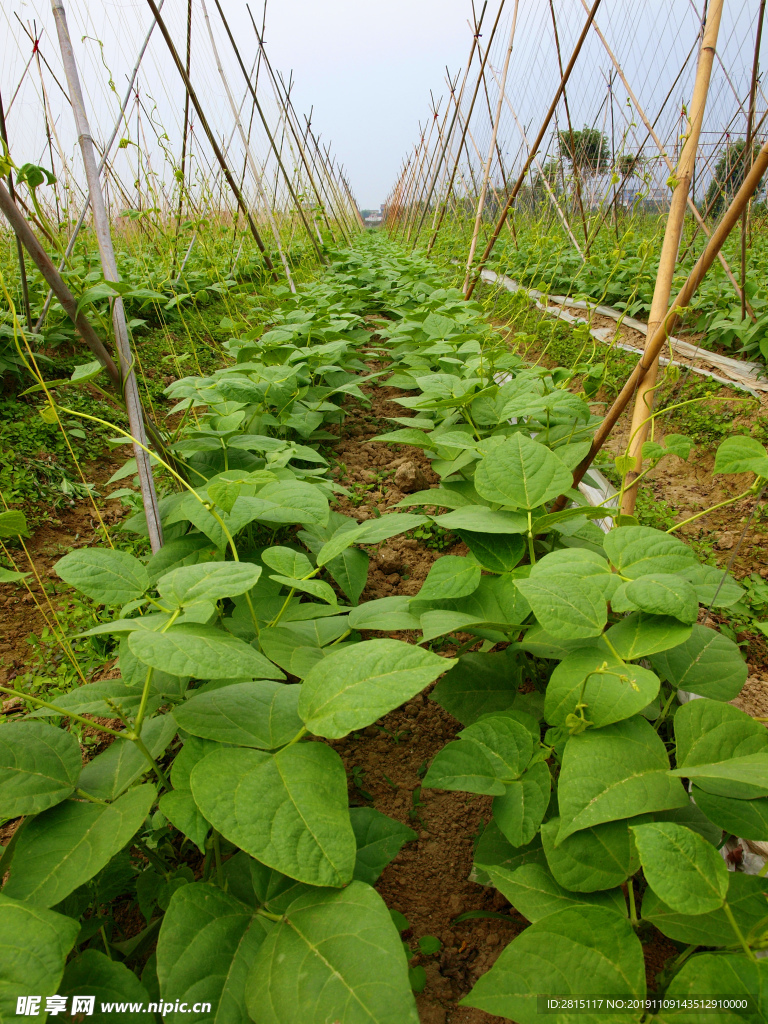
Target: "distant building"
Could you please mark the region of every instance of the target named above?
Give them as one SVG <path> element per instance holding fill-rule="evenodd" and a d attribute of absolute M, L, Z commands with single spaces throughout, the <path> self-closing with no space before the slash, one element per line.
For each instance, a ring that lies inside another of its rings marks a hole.
<path fill-rule="evenodd" d="M 376 227 L 380 225 L 384 219 L 382 206 L 379 210 L 369 209 L 364 209 L 360 211 L 361 215 L 366 226 L 371 227 Z"/>

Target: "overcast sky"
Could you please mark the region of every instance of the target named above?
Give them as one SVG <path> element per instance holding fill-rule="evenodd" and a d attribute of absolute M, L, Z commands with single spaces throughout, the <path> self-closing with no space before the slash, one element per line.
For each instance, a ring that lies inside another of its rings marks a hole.
<path fill-rule="evenodd" d="M 401 159 L 416 140 L 418 124 L 428 113 L 430 87 L 437 92 L 443 83 L 446 63 L 454 74 L 466 63 L 472 38 L 466 21 L 471 18 L 471 0 L 268 0 L 266 40 L 271 61 L 286 74 L 293 67 L 296 83 L 294 95 L 297 109 L 307 112 L 314 102 L 314 124 L 346 165 L 360 207 L 377 207 L 383 202 L 396 179 Z M 241 0 L 227 0 L 221 5 L 234 24 L 240 25 L 249 43 L 253 34 Z M 258 21 L 262 7 L 259 0 L 250 5 Z"/>

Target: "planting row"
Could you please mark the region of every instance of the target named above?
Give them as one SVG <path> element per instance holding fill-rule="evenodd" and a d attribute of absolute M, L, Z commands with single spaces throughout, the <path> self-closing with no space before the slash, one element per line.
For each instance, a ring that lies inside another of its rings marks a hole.
<path fill-rule="evenodd" d="M 374 887 L 383 870 L 416 833 L 371 807 L 350 807 L 345 767 L 330 741 L 357 734 L 438 681 L 428 695 L 463 726 L 427 766 L 423 787 L 492 797 L 492 815 L 476 841 L 473 878 L 497 889 L 529 922 L 463 1002 L 520 1024 L 538 1020 L 538 995 L 646 998 L 642 937 L 652 924 L 682 950 L 662 981 L 667 997 L 750 996 L 749 1012 L 723 1017 L 757 1022 L 768 1016 L 768 968 L 755 952 L 768 946 L 768 882 L 728 870 L 718 850 L 726 834 L 768 840 L 768 731 L 731 704 L 748 675 L 739 647 L 707 623 L 707 611 L 737 604 L 743 589 L 674 536 L 621 517 L 607 533 L 596 522 L 614 514 L 588 505 L 571 481 L 597 423 L 585 395 L 569 391 L 575 370 L 526 366 L 461 292 L 441 287 L 429 265 L 371 237 L 336 257 L 328 273 L 274 310 L 267 332 L 229 339 L 227 365 L 208 376 L 181 378 L 167 389 L 184 423 L 164 463 L 169 488 L 159 501 L 166 544 L 149 559 L 106 547 L 76 549 L 57 563 L 59 577 L 105 609 L 91 631 L 118 660 L 120 677 L 91 682 L 52 702 L 27 696 L 30 711 L 0 731 L 0 816 L 22 819 L 2 855 L 1 934 L 11 964 L 0 1013 L 13 1015 L 19 994 L 99 994 L 105 999 L 213 1004 L 208 1017 L 170 1012 L 165 1019 L 294 1024 L 299 1021 L 398 1024 L 418 1020 L 400 916 L 391 914 Z M 403 412 L 377 440 L 424 451 L 441 484 L 407 496 L 395 510 L 360 522 L 332 508 L 345 489 L 331 473 L 330 456 L 347 408 L 385 381 Z M 431 523 L 457 534 L 469 553 L 437 557 L 418 594 L 361 601 L 373 546 Z M 768 479 L 768 454 L 753 438 L 732 436 L 718 448 L 715 472 Z M 131 885 L 146 924 L 125 942 L 108 941 L 109 903 Z M 83 767 L 77 733 L 95 719 L 111 743 Z M 652 1019 L 698 1022 L 700 1012 L 677 1003 Z M 122 528 L 140 538 L 147 530 L 139 511 Z M 685 437 L 662 451 L 672 458 L 688 455 Z M 571 500 L 564 512 L 548 512 L 561 493 Z M 616 1020 L 649 1020 L 642 1007 Z M 447 637 L 454 657 L 434 652 Z M 613 1017 L 579 1013 L 584 1024 Z"/>

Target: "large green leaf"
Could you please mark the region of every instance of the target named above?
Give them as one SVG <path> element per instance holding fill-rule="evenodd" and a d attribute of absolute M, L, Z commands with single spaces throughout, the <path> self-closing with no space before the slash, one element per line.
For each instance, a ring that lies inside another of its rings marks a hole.
<path fill-rule="evenodd" d="M 314 666 L 327 655 L 321 647 L 313 645 L 308 646 L 304 638 L 285 626 L 263 627 L 259 634 L 259 643 L 263 652 L 269 659 L 290 674 L 302 680 Z"/>
<path fill-rule="evenodd" d="M 725 862 L 715 848 L 696 832 L 672 822 L 652 822 L 631 827 L 647 883 L 671 909 L 679 913 L 694 915 L 707 913 L 722 907 L 728 888 L 728 872 Z"/>
<path fill-rule="evenodd" d="M 19 902 L 0 892 L 0 1020 L 7 1021 L 16 1016 L 18 997 L 30 995 L 44 997 L 58 993 L 67 956 L 74 944 L 80 929 L 79 923 L 71 918 L 24 902 Z"/>
<path fill-rule="evenodd" d="M 538 994 L 585 996 L 610 995 L 643 999 L 646 991 L 643 951 L 639 941 L 628 921 L 614 910 L 585 905 L 572 907 L 548 915 L 529 927 L 508 945 L 489 972 L 482 976 L 470 993 L 460 1002 L 522 1024 L 539 1024 Z M 604 1015 L 580 1012 L 578 1019 L 585 1024 L 598 1024 L 606 1019 Z M 622 1016 L 628 1022 L 639 1021 L 641 1013 Z"/>
<path fill-rule="evenodd" d="M 625 594 L 635 607 L 647 613 L 671 616 L 687 624 L 695 622 L 700 607 L 694 586 L 678 575 L 654 572 L 645 574 L 629 582 L 624 589 Z"/>
<path fill-rule="evenodd" d="M 314 567 L 306 555 L 299 551 L 281 546 L 275 546 L 265 550 L 262 554 L 262 559 L 264 563 L 281 575 L 289 577 L 300 578 L 307 576 L 314 571 Z"/>
<path fill-rule="evenodd" d="M 718 474 L 726 474 L 750 472 L 762 477 L 768 476 L 768 453 L 763 445 L 755 438 L 745 435 L 737 435 L 726 438 L 718 447 L 715 458 L 713 473 Z"/>
<path fill-rule="evenodd" d="M 460 598 L 472 593 L 476 590 L 480 582 L 482 572 L 481 567 L 465 557 L 443 556 L 434 562 L 418 594 L 419 600 L 450 599 Z"/>
<path fill-rule="evenodd" d="M 210 824 L 200 812 L 189 790 L 180 789 L 164 793 L 159 799 L 159 809 L 172 825 L 197 846 L 201 853 L 205 853 L 205 841 L 210 831 Z"/>
<path fill-rule="evenodd" d="M 40 722 L 9 722 L 0 729 L 0 816 L 9 819 L 24 815 L 37 813 L 55 805 L 68 797 L 74 790 L 81 767 L 81 756 L 79 743 L 73 734 Z"/>
<path fill-rule="evenodd" d="M 326 568 L 330 575 L 353 604 L 357 604 L 367 581 L 369 566 L 369 555 L 358 548 L 347 548 L 344 552 L 328 562 Z"/>
<path fill-rule="evenodd" d="M 419 835 L 410 828 L 391 818 L 372 807 L 356 807 L 350 809 L 350 817 L 357 844 L 357 852 L 354 873 L 355 879 L 374 885 L 384 869 L 400 851 L 404 844 L 417 839 Z"/>
<path fill-rule="evenodd" d="M 502 867 L 490 868 L 488 872 L 494 885 L 517 910 L 533 924 L 551 914 L 575 905 L 586 905 L 596 906 L 626 914 L 626 902 L 620 889 L 582 895 L 568 890 L 559 885 L 546 866 L 539 863 L 529 863 L 511 870 Z"/>
<path fill-rule="evenodd" d="M 98 799 L 110 801 L 114 800 L 139 778 L 151 770 L 145 756 L 136 744 L 129 740 L 115 739 L 106 749 L 91 760 L 83 767 L 78 780 L 79 789 Z M 174 716 L 167 714 L 144 720 L 140 737 L 155 760 L 162 755 L 176 734 L 177 726 Z"/>
<path fill-rule="evenodd" d="M 493 817 L 501 831 L 514 847 L 526 846 L 531 841 L 538 830 L 548 806 L 551 792 L 551 777 L 549 768 L 544 762 L 538 762 L 526 771 L 519 780 L 507 783 L 505 794 L 495 797 L 493 804 Z"/>
<path fill-rule="evenodd" d="M 362 643 L 331 654 L 310 671 L 303 681 L 298 711 L 308 730 L 316 735 L 333 739 L 343 737 L 353 730 L 365 727 L 414 696 L 455 663 L 455 659 L 445 659 L 423 649 L 393 639 L 381 639 Z"/>
<path fill-rule="evenodd" d="M 271 507 L 259 515 L 260 520 L 277 523 L 300 523 L 304 525 L 326 525 L 329 518 L 328 500 L 318 487 L 301 481 L 280 480 L 274 483 L 268 484 L 258 491 L 258 498 L 251 500 L 269 503 Z"/>
<path fill-rule="evenodd" d="M 622 526 L 611 530 L 606 536 L 604 543 L 605 551 L 622 576 L 633 579 L 653 573 L 673 574 L 681 570 L 689 569 L 696 560 L 694 552 L 680 540 L 668 534 L 650 527 L 642 526 Z"/>
<path fill-rule="evenodd" d="M 652 889 L 647 888 L 643 897 L 642 908 L 642 918 L 656 926 L 663 934 L 674 940 L 688 944 L 713 947 L 722 946 L 734 946 L 738 941 L 724 907 L 719 907 L 711 912 L 695 915 L 681 913 L 666 905 Z M 762 878 L 736 871 L 728 873 L 727 903 L 741 931 L 746 937 L 755 928 L 764 922 L 763 930 L 768 930 L 768 883 Z"/>
<path fill-rule="evenodd" d="M 582 892 L 590 892 L 614 888 L 622 884 L 639 869 L 639 861 L 631 834 L 626 820 L 610 822 L 585 829 L 575 833 L 556 845 L 561 820 L 556 817 L 549 820 L 541 828 L 542 843 L 548 865 L 555 879 L 566 889 Z"/>
<path fill-rule="evenodd" d="M 762 725 L 734 706 L 704 698 L 684 704 L 678 709 L 674 718 L 677 768 L 674 774 L 694 779 L 700 788 L 717 796 L 739 799 L 754 799 L 768 796 L 768 733 Z"/>
<path fill-rule="evenodd" d="M 496 573 L 501 573 L 512 570 L 519 564 L 526 550 L 526 541 L 521 535 L 506 535 L 498 533 L 482 532 L 473 532 L 469 530 L 463 530 L 459 528 L 455 530 L 467 546 L 475 559 L 483 568 Z"/>
<path fill-rule="evenodd" d="M 572 474 L 547 447 L 521 433 L 515 433 L 511 438 L 496 447 L 479 463 L 475 476 L 475 487 L 480 496 L 490 501 L 523 509 L 534 509 L 572 487 Z"/>
<path fill-rule="evenodd" d="M 195 736 L 230 744 L 270 750 L 286 745 L 303 726 L 297 712 L 301 687 L 265 680 L 255 680 L 250 682 L 232 684 L 193 696 L 175 709 L 175 718 L 181 728 Z"/>
<path fill-rule="evenodd" d="M 360 881 L 353 881 L 343 892 L 322 890 L 300 897 L 290 907 L 287 916 L 272 929 L 253 962 L 246 991 L 247 1008 L 257 1024 L 417 1024 L 418 1017 L 407 975 L 407 962 L 403 956 L 400 938 L 385 904 L 374 890 Z"/>
<path fill-rule="evenodd" d="M 616 653 L 626 661 L 631 661 L 661 652 L 685 642 L 691 634 L 691 625 L 682 623 L 676 618 L 643 613 L 638 611 L 628 615 L 615 624 L 607 631 L 606 636 Z"/>
<path fill-rule="evenodd" d="M 768 1017 L 768 964 L 765 960 L 753 961 L 740 954 L 721 955 L 708 953 L 701 953 L 690 958 L 670 983 L 665 994 L 675 1008 L 661 1010 L 654 1019 L 660 1024 L 701 1024 L 703 1014 L 700 1005 L 702 1000 L 712 999 L 719 1000 L 732 998 L 739 1002 L 748 993 L 754 1001 L 749 1011 L 739 1010 L 719 1009 L 716 1018 L 718 1024 L 762 1024 Z"/>
<path fill-rule="evenodd" d="M 434 788 L 469 792 L 488 795 L 501 796 L 505 793 L 505 784 L 498 778 L 495 767 L 481 745 L 466 741 L 457 740 L 448 744 L 438 752 L 423 780 L 423 788 Z"/>
<path fill-rule="evenodd" d="M 448 513 L 432 516 L 433 521 L 443 529 L 466 532 L 484 535 L 491 534 L 503 535 L 507 540 L 507 545 L 517 546 L 519 535 L 528 531 L 527 517 L 521 513 L 509 511 L 494 511 L 483 505 L 474 505 L 469 507 L 457 509 Z"/>
<path fill-rule="evenodd" d="M 68 894 L 98 873 L 109 861 L 135 834 L 151 808 L 157 793 L 152 785 L 142 785 L 125 794 L 112 804 L 98 804 L 69 801 L 59 804 L 32 819 L 21 834 L 17 844 L 10 877 L 3 890 L 4 894 L 38 906 L 49 907 L 61 902 Z"/>
<path fill-rule="evenodd" d="M 669 776 L 669 760 L 663 741 L 645 719 L 636 717 L 594 731 L 590 730 L 570 738 L 566 744 L 559 782 L 558 795 L 561 823 L 557 841 L 561 842 L 571 834 L 587 827 L 636 815 L 686 805 L 688 797 L 681 783 Z"/>
<path fill-rule="evenodd" d="M 752 799 L 739 799 L 711 794 L 693 785 L 692 796 L 703 813 L 722 830 L 745 839 L 762 842 L 768 841 L 768 797 Z"/>
<path fill-rule="evenodd" d="M 314 885 L 342 886 L 352 878 L 357 846 L 349 818 L 346 775 L 339 755 L 324 743 L 295 743 L 273 755 L 254 749 L 229 748 L 213 751 L 194 766 L 190 778 L 192 793 L 203 815 L 228 839 L 265 864 L 293 878 Z"/>
<path fill-rule="evenodd" d="M 71 552 L 56 563 L 55 570 L 61 578 L 87 596 L 105 605 L 122 605 L 143 595 L 149 585 L 149 577 L 145 566 L 136 558 L 125 552 L 103 548 L 83 548 Z"/>
<path fill-rule="evenodd" d="M 508 648 L 500 653 L 474 653 L 461 656 L 456 664 L 439 681 L 430 693 L 430 698 L 465 726 L 475 722 L 481 715 L 509 709 L 519 695 L 518 689 L 522 681 L 518 657 L 512 649 Z"/>
<path fill-rule="evenodd" d="M 199 564 L 180 567 L 174 569 L 160 578 L 157 585 L 158 591 L 162 598 L 176 606 L 184 606 L 201 601 L 215 602 L 223 598 L 237 596 L 246 592 L 256 585 L 262 572 L 261 567 L 248 562 L 212 561 Z"/>
<path fill-rule="evenodd" d="M 659 693 L 659 679 L 652 672 L 637 665 L 624 663 L 598 649 L 584 648 L 569 655 L 555 668 L 548 683 L 545 699 L 545 717 L 552 726 L 564 725 L 568 716 L 575 713 L 577 703 L 586 704 L 585 712 L 587 719 L 598 728 L 633 716 L 647 706 Z"/>
<path fill-rule="evenodd" d="M 63 980 L 57 993 L 66 997 L 71 1008 L 73 995 L 95 996 L 97 1008 L 109 1003 L 125 1006 L 122 1011 L 115 1008 L 108 1014 L 109 1020 L 121 1024 L 133 1024 L 137 1015 L 127 1004 L 144 1007 L 149 1001 L 148 992 L 135 973 L 122 963 L 111 959 L 98 950 L 88 948 L 67 964 Z"/>
<path fill-rule="evenodd" d="M 671 649 L 652 655 L 651 661 L 657 672 L 675 686 L 715 700 L 729 701 L 738 695 L 746 681 L 748 670 L 746 662 L 737 645 L 730 639 L 719 632 L 699 624 L 694 624 L 689 638 Z"/>
<path fill-rule="evenodd" d="M 284 679 L 284 674 L 252 647 L 243 641 L 219 628 L 195 624 L 173 625 L 164 632 L 132 632 L 128 641 L 130 651 L 143 663 L 177 676 L 190 676 L 202 679 L 236 679 L 251 678 Z"/>
<path fill-rule="evenodd" d="M 199 882 L 183 886 L 173 894 L 163 920 L 157 946 L 157 971 L 162 1001 L 175 1004 L 177 1000 L 192 1007 L 195 1003 L 210 1002 L 211 1012 L 194 1014 L 170 1011 L 164 1018 L 171 1022 L 186 1020 L 209 1022 L 213 1024 L 247 1024 L 249 1019 L 245 1004 L 245 988 L 250 967 L 271 927 L 271 922 L 224 891 L 208 883 Z"/>
<path fill-rule="evenodd" d="M 607 620 L 607 607 L 605 598 L 591 577 L 578 578 L 569 574 L 560 575 L 548 573 L 515 581 L 517 587 L 528 601 L 536 618 L 543 628 L 554 636 L 569 639 L 586 638 L 600 635 Z"/>
<path fill-rule="evenodd" d="M 539 739 L 540 731 L 537 722 L 522 713 L 511 710 L 486 716 L 465 728 L 457 734 L 460 742 L 469 742 L 480 747 L 493 767 L 497 778 L 507 782 L 519 777 L 530 762 L 534 749 L 534 741 Z"/>

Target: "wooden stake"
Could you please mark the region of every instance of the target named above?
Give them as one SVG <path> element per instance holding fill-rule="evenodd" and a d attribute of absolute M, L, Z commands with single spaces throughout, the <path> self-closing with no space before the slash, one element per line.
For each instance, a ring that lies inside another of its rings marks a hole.
<path fill-rule="evenodd" d="M 66 20 L 63 0 L 51 0 L 55 22 L 85 169 L 104 276 L 107 281 L 119 281 L 109 224 L 78 74 Z M 136 378 L 122 298 L 118 295 L 112 302 L 113 325 L 128 416 L 152 551 L 156 552 L 163 544 L 162 528 L 149 455 L 146 450 L 147 443 L 141 402 Z"/>
<path fill-rule="evenodd" d="M 759 63 L 759 56 L 764 17 L 766 0 L 760 0 L 750 91 L 745 150 L 747 154 L 746 158 L 751 166 L 755 100 Z M 741 298 L 742 306 L 741 317 L 743 321 L 746 317 L 746 258 L 747 226 L 749 210 L 749 204 L 745 209 L 742 216 L 741 237 L 741 286 L 742 294 Z"/>
<path fill-rule="evenodd" d="M 20 280 L 26 320 L 28 329 L 32 330 L 32 320 L 24 255 L 24 250 L 19 235 L 15 232 L 18 261 L 19 263 Z M 6 150 L 9 154 L 9 147 L 2 99 L 0 95 L 0 137 L 5 145 Z M 15 200 L 15 193 L 12 172 L 8 173 L 8 188 L 11 200 Z"/>
<path fill-rule="evenodd" d="M 671 200 L 648 323 L 648 338 L 652 336 L 667 314 L 671 289 L 685 218 L 686 209 L 709 87 L 724 0 L 710 0 L 702 41 L 690 109 L 689 128 L 675 175 L 676 183 Z M 634 482 L 642 471 L 642 447 L 648 437 L 659 363 L 657 356 L 649 366 L 636 396 L 630 433 L 629 454 L 634 460 L 634 465 L 627 475 L 628 485 L 624 492 L 621 509 L 623 514 L 630 515 L 634 512 L 638 488 Z"/>
<path fill-rule="evenodd" d="M 566 67 L 555 95 L 527 158 L 515 184 L 508 197 L 500 218 L 479 262 L 476 274 L 470 284 L 465 297 L 470 298 L 479 279 L 483 268 L 500 234 L 510 209 L 520 189 L 547 130 L 582 47 L 601 1 L 595 0 L 591 10 Z"/>

